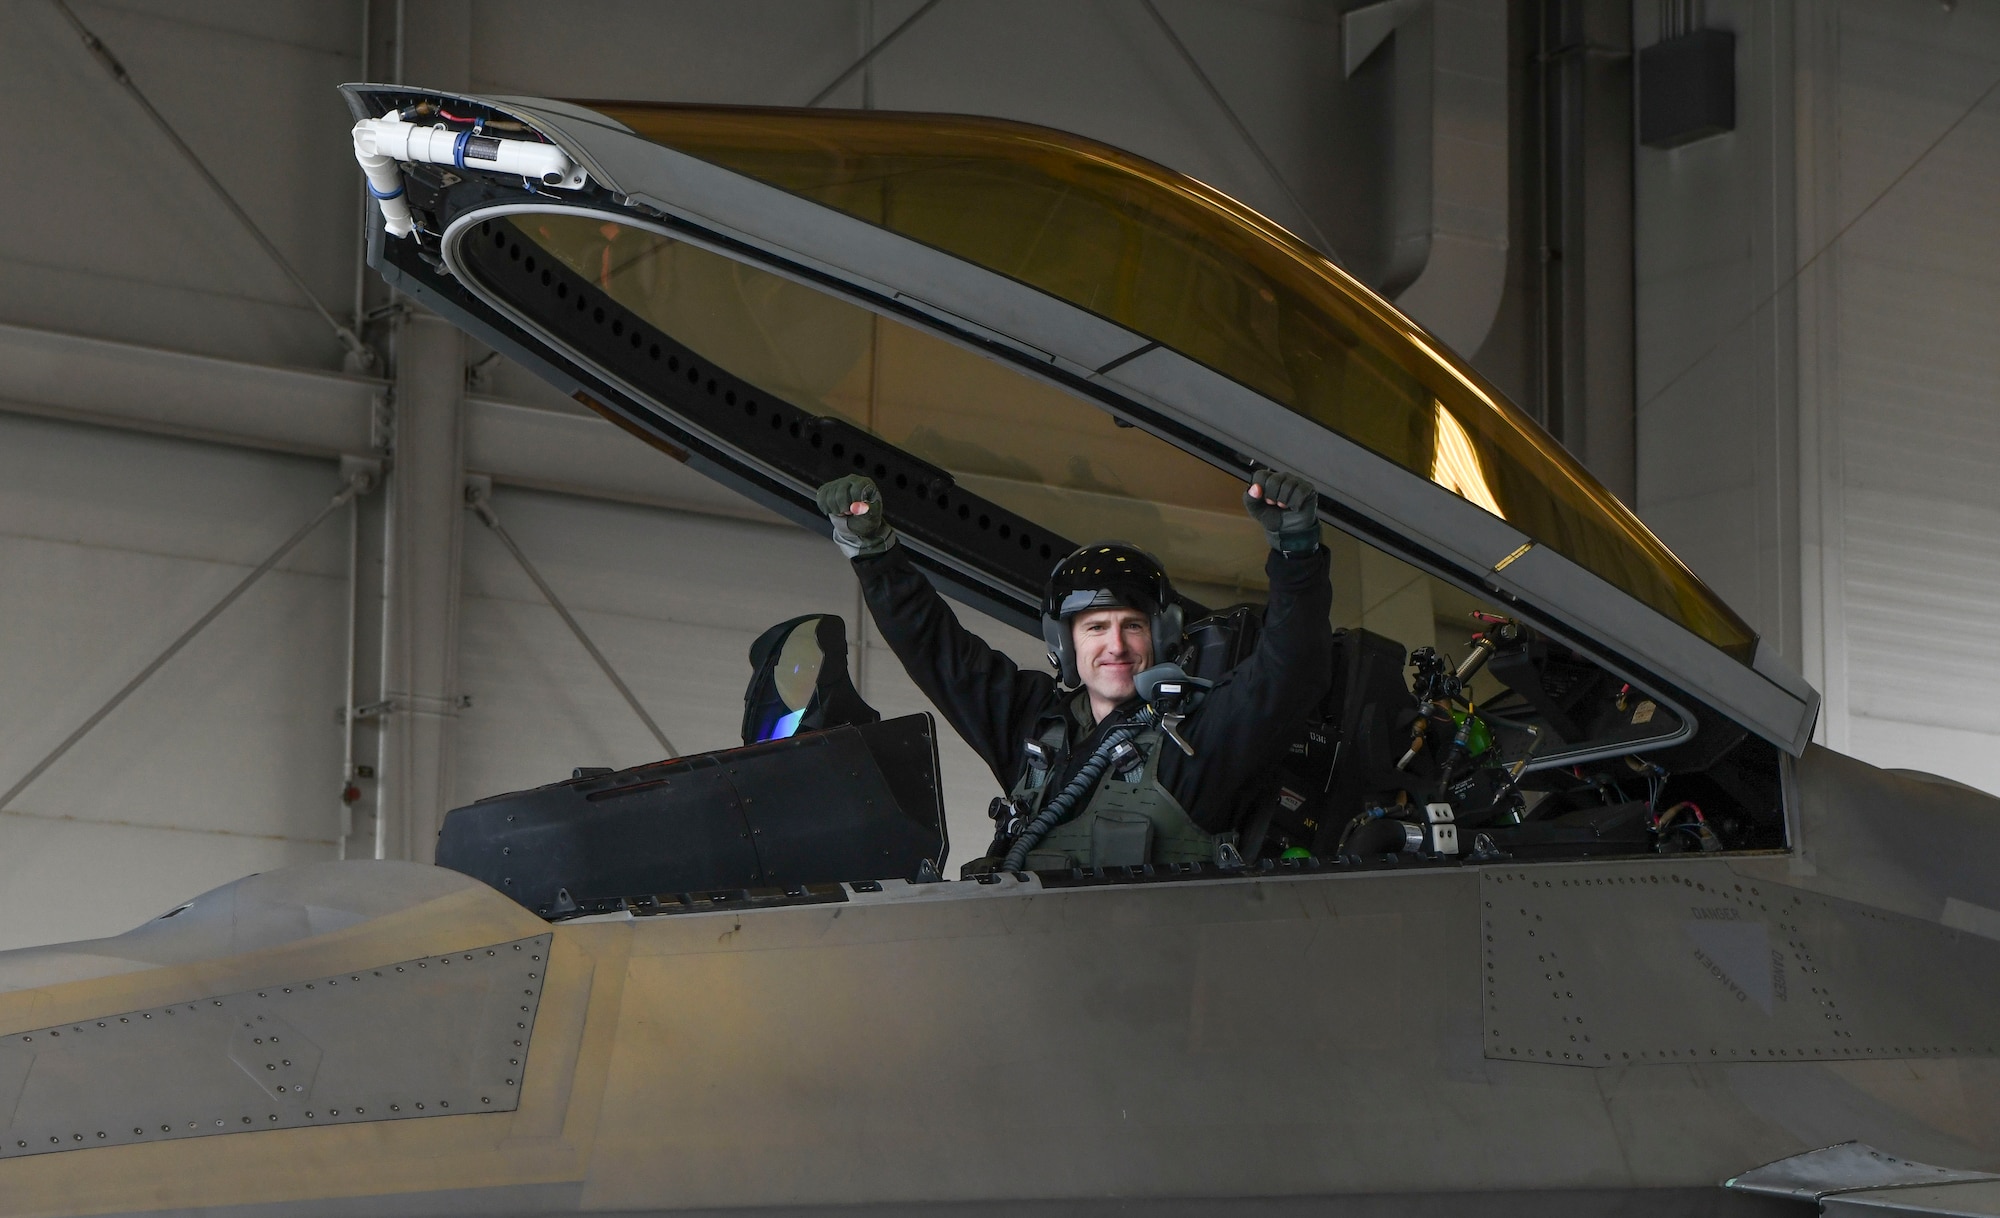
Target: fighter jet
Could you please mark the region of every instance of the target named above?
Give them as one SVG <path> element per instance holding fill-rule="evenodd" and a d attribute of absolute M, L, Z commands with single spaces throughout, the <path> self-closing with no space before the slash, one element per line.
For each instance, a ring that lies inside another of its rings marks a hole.
<path fill-rule="evenodd" d="M 591 1214 L 899 1207 L 905 1213 L 1627 1213 L 2000 1212 L 2000 805 L 1948 780 L 1878 769 L 1809 744 L 1818 695 L 1613 497 L 1464 362 L 1310 246 L 1218 191 L 1139 158 L 1062 132 L 962 116 L 561 102 L 350 85 L 357 155 L 382 212 L 368 256 L 388 282 L 686 465 L 814 529 L 813 488 L 839 472 L 868 472 L 922 569 L 957 599 L 1033 632 L 1045 575 L 1079 540 L 1118 535 L 1159 554 L 1188 604 L 1188 674 L 1222 677 L 1256 632 L 1260 537 L 1235 506 L 1253 469 L 1291 468 L 1320 486 L 1337 589 L 1329 692 L 1261 789 L 1244 792 L 1239 861 L 989 873 L 951 881 L 929 719 L 878 720 L 839 684 L 837 630 L 792 622 L 763 638 L 743 749 L 564 779 L 453 812 L 432 865 L 334 862 L 241 880 L 114 939 L 0 954 L 0 1208 L 10 1214 Z"/>

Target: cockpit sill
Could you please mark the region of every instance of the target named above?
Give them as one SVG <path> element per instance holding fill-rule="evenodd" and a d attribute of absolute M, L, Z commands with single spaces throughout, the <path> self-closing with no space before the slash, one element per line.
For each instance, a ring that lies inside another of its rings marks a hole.
<path fill-rule="evenodd" d="M 1600 876 L 1607 865 L 1632 864 L 1636 883 L 1676 883 L 1679 879 L 1661 868 L 1675 856 L 1608 854 L 1529 862 L 1503 857 L 1480 860 L 1419 856 L 1340 860 L 1303 859 L 1263 860 L 1235 868 L 1188 862 L 1041 872 L 997 872 L 959 881 L 894 879 L 575 900 L 571 910 L 540 915 L 547 921 L 574 924 L 621 923 L 653 918 L 725 914 L 737 917 L 757 911 L 830 904 L 865 906 L 1029 896 L 1039 892 L 1122 891 L 1138 887 L 1232 885 L 1352 877 L 1470 874 L 1529 867 L 1537 879 L 1552 885 L 1562 880 L 1564 870 L 1584 865 Z M 1754 849 L 1680 856 L 1686 861 L 1737 861 L 1788 857 L 1788 849 Z"/>

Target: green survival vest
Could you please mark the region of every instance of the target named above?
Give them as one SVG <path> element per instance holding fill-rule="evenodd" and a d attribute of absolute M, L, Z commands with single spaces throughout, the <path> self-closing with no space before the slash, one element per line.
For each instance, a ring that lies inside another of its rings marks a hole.
<path fill-rule="evenodd" d="M 1108 771 L 1074 815 L 1055 826 L 1027 856 L 1028 870 L 1048 871 L 1082 867 L 1134 866 L 1147 863 L 1218 862 L 1218 852 L 1234 835 L 1208 833 L 1195 824 L 1177 800 L 1158 780 L 1157 769 L 1163 747 L 1174 747 L 1157 725 L 1138 734 L 1131 742 L 1143 755 L 1144 765 L 1129 782 Z M 1025 819 L 1031 819 L 1058 788 L 1054 780 L 1061 766 L 1028 767 L 1009 795 Z M 1046 727 L 1040 738 L 1044 747 L 1057 754 L 1069 733 L 1065 721 Z M 1087 717 L 1072 703 L 1069 718 L 1077 721 L 1080 737 L 1088 732 Z"/>

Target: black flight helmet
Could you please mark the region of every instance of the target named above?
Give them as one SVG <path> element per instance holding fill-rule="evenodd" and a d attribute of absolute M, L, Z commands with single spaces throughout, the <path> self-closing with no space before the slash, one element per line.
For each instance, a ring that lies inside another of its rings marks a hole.
<path fill-rule="evenodd" d="M 1042 603 L 1042 626 L 1051 664 L 1057 669 L 1064 687 L 1075 687 L 1080 683 L 1070 619 L 1080 613 L 1103 608 L 1128 608 L 1148 615 L 1156 664 L 1170 661 L 1179 648 L 1184 616 L 1163 566 L 1152 555 L 1127 543 L 1101 540 L 1081 547 L 1059 562 L 1051 573 Z"/>

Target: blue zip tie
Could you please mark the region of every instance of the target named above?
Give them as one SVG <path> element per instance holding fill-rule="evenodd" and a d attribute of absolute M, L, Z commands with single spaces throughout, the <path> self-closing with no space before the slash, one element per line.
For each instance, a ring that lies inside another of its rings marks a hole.
<path fill-rule="evenodd" d="M 377 189 L 372 182 L 365 183 L 371 196 L 379 200 L 386 200 L 398 197 L 404 194 L 404 187 L 399 185 L 395 190 L 385 193 Z"/>
<path fill-rule="evenodd" d="M 454 143 L 453 158 L 457 168 L 465 169 L 465 153 L 471 134 L 470 130 L 458 133 Z"/>

